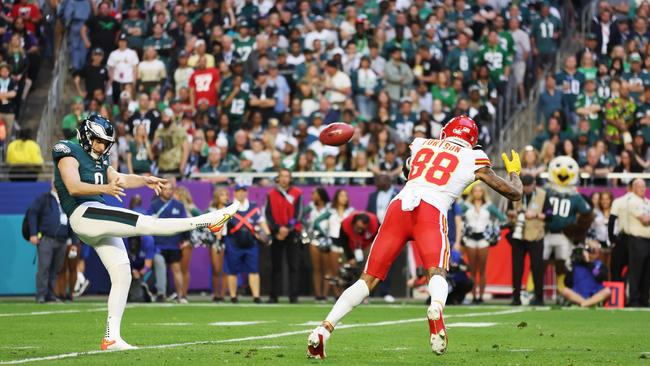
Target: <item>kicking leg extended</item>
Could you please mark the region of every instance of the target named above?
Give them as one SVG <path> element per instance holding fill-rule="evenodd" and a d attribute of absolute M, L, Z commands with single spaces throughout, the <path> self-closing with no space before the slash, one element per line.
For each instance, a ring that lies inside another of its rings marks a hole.
<path fill-rule="evenodd" d="M 75 233 L 87 241 L 103 237 L 126 237 L 147 235 L 160 236 L 166 236 L 201 228 L 207 228 L 214 232 L 219 231 L 237 211 L 240 203 L 236 202 L 220 210 L 213 211 L 195 217 L 181 218 L 160 218 L 140 214 L 130 210 L 94 202 L 81 204 L 71 215 L 70 222 Z"/>

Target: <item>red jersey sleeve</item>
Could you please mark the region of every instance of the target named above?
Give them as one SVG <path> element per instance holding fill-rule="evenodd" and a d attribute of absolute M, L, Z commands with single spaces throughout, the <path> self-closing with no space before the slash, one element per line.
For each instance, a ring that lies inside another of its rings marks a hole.
<path fill-rule="evenodd" d="M 189 79 L 188 86 L 191 89 L 195 89 L 195 77 L 196 73 L 193 73 L 190 77 Z"/>
<path fill-rule="evenodd" d="M 474 169 L 475 171 L 484 167 L 491 167 L 492 165 L 490 160 L 488 156 L 481 150 L 474 150 Z"/>

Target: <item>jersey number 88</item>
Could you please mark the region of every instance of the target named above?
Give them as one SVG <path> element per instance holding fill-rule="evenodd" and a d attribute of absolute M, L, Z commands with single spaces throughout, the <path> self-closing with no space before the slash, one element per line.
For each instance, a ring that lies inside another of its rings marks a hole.
<path fill-rule="evenodd" d="M 428 182 L 437 185 L 446 185 L 459 163 L 458 157 L 448 152 L 443 151 L 436 154 L 432 149 L 425 148 L 419 151 L 412 160 L 411 164 L 411 168 L 408 180 L 413 180 L 424 175 L 424 179 Z"/>

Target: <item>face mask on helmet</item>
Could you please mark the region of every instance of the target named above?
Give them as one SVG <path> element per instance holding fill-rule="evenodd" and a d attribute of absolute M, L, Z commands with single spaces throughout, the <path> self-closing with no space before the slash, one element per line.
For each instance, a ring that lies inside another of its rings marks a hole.
<path fill-rule="evenodd" d="M 93 159 L 98 160 L 108 153 L 114 142 L 114 130 L 110 122 L 106 119 L 97 115 L 91 115 L 83 122 L 78 131 L 78 138 L 82 147 Z M 99 140 L 104 143 L 105 147 L 104 151 L 99 155 L 93 148 L 93 140 Z"/>

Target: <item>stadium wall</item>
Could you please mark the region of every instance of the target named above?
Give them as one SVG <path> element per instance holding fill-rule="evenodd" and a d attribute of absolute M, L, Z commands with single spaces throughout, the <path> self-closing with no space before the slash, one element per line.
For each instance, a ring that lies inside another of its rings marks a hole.
<path fill-rule="evenodd" d="M 50 186 L 48 182 L 36 183 L 0 183 L 0 231 L 2 235 L 0 242 L 1 253 L 0 258 L 0 295 L 29 295 L 35 292 L 36 249 L 22 238 L 21 227 L 24 214 L 35 197 L 44 192 L 48 192 Z M 504 238 L 498 244 L 490 249 L 487 272 L 487 285 L 509 291 L 511 284 L 511 266 L 510 247 Z M 192 254 L 190 290 L 208 290 L 210 286 L 210 265 L 209 254 L 206 248 L 196 248 Z M 92 282 L 91 293 L 107 293 L 110 286 L 107 273 L 92 249 L 87 260 L 87 275 Z M 215 187 L 212 183 L 189 181 L 178 183 L 191 191 L 197 207 L 203 210 L 207 209 Z M 345 189 L 349 194 L 351 206 L 357 209 L 365 209 L 369 195 L 374 191 L 374 187 L 346 186 L 331 186 L 325 188 L 332 196 L 337 189 Z M 142 195 L 144 208 L 148 206 L 153 197 L 153 192 L 145 188 L 128 190 L 123 204 L 109 196 L 106 203 L 117 206 L 126 206 L 135 193 Z M 249 191 L 249 199 L 263 206 L 270 187 L 251 187 Z M 404 289 L 402 270 L 394 270 L 395 276 L 393 288 Z M 309 201 L 313 186 L 301 186 L 305 204 Z M 263 250 L 261 258 L 261 271 L 268 269 L 267 258 Z M 596 188 L 581 188 L 582 193 L 589 195 L 594 191 L 603 190 Z M 624 188 L 613 189 L 614 196 L 618 196 L 624 193 Z M 395 294 L 404 294 L 403 289 L 395 292 Z M 269 284 L 264 283 L 267 279 L 263 279 L 263 289 Z M 398 266 L 402 266 L 403 260 L 399 260 Z"/>

